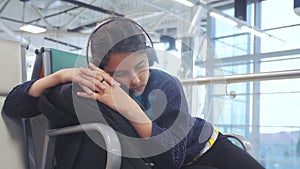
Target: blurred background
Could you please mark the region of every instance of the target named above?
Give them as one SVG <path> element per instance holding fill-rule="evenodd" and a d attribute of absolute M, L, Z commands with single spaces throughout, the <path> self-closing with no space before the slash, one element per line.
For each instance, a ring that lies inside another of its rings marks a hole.
<path fill-rule="evenodd" d="M 154 66 L 163 69 L 180 78 L 184 84 L 192 115 L 204 118 L 216 125 L 223 132 L 229 132 L 238 133 L 250 140 L 254 149 L 253 156 L 258 160 L 268 169 L 300 169 L 300 114 L 299 110 L 300 84 L 300 77 L 283 76 L 279 79 L 274 76 L 262 79 L 256 78 L 231 81 L 226 77 L 239 78 L 235 75 L 245 75 L 271 73 L 279 73 L 299 71 L 300 65 L 300 50 L 299 46 L 300 32 L 300 0 L 100 0 L 0 0 L 0 39 L 16 42 L 25 47 L 26 71 L 24 81 L 30 79 L 35 59 L 35 50 L 43 47 L 57 49 L 77 54 L 84 55 L 88 36 L 101 19 L 113 15 L 126 16 L 141 24 L 149 34 L 152 39 L 159 58 L 159 63 Z M 199 78 L 209 78 L 206 82 L 193 83 Z M 221 77 L 217 84 L 213 82 L 215 77 Z M 10 57 L 8 54 L 0 57 Z M 2 79 L 0 83 L 6 83 Z"/>

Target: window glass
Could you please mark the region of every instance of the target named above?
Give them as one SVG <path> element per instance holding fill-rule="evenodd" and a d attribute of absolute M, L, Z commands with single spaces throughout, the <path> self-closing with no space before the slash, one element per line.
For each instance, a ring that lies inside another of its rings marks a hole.
<path fill-rule="evenodd" d="M 215 31 L 214 29 L 215 33 L 214 37 L 219 37 L 231 35 L 241 32 L 240 31 L 238 28 L 226 23 L 226 22 L 223 21 L 219 19 L 214 19 L 216 18 L 211 17 L 212 21 L 214 22 L 216 30 L 215 28 Z M 220 11 L 230 16 L 234 16 L 234 8 L 231 8 L 227 9 Z"/>
<path fill-rule="evenodd" d="M 263 53 L 279 51 L 286 50 L 294 49 L 298 49 L 299 48 L 300 30 L 300 25 L 296 26 L 293 26 L 267 31 L 267 33 L 274 37 L 272 38 L 273 37 L 262 38 L 261 41 L 261 52 Z M 300 20 L 300 16 L 299 15 L 298 20 Z"/>
<path fill-rule="evenodd" d="M 216 89 L 215 85 L 207 86 L 205 90 L 207 93 L 205 101 L 205 105 L 211 102 L 212 112 L 204 106 L 203 113 L 209 112 L 207 117 L 223 132 L 230 132 L 239 133 L 251 141 L 254 151 L 254 155 L 263 165 L 267 169 L 298 169 L 300 165 L 300 127 L 299 122 L 300 116 L 298 111 L 299 107 L 300 85 L 300 78 L 288 79 L 251 82 L 232 83 L 220 90 Z M 273 37 L 263 37 L 259 40 L 252 35 L 244 34 L 237 29 L 214 19 L 212 23 L 211 38 L 214 45 L 216 54 L 225 63 L 210 65 L 209 69 L 218 70 L 223 70 L 225 76 L 229 76 L 237 74 L 259 73 L 276 71 L 299 70 L 300 66 L 300 54 L 299 50 L 300 28 L 300 17 L 294 13 L 293 4 L 294 0 L 268 0 L 266 1 L 261 1 L 261 8 L 252 8 L 252 11 L 248 11 L 247 16 L 249 23 L 255 19 L 261 24 L 261 28 Z M 234 9 L 230 8 L 222 11 L 227 14 L 233 16 Z M 230 92 L 234 92 L 237 96 L 233 97 L 229 96 Z M 253 12 L 255 9 L 262 10 Z M 214 107 L 218 107 L 215 111 Z M 254 67 L 257 72 L 254 72 Z M 220 102 L 222 106 L 218 105 Z"/>
<path fill-rule="evenodd" d="M 294 6 L 294 0 L 283 0 L 285 1 L 279 0 L 268 0 L 266 1 L 262 1 L 261 23 L 261 27 L 263 30 L 273 28 L 285 26 L 290 25 L 299 24 L 299 22 L 300 16 L 296 15 L 294 11 L 293 4 Z"/>
<path fill-rule="evenodd" d="M 298 69 L 300 68 L 300 54 L 294 54 L 296 55 L 284 56 L 272 58 L 268 58 L 262 59 L 261 64 L 261 72 L 279 71 L 287 70 Z"/>
<path fill-rule="evenodd" d="M 235 56 L 245 55 L 249 53 L 249 46 L 250 44 L 248 43 L 249 35 L 245 34 L 242 35 L 225 38 L 215 40 L 215 47 L 216 53 L 219 58 L 223 58 Z"/>

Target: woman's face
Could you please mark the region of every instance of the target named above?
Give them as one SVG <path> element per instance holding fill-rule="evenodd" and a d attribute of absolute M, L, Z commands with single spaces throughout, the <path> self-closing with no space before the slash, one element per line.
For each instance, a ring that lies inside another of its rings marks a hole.
<path fill-rule="evenodd" d="M 117 53 L 111 54 L 108 62 L 104 69 L 107 72 L 116 80 L 127 87 L 129 90 L 130 94 L 134 95 L 135 96 L 141 95 L 144 91 L 146 87 L 149 77 L 149 62 L 146 53 L 142 52 L 130 52 L 128 53 Z"/>

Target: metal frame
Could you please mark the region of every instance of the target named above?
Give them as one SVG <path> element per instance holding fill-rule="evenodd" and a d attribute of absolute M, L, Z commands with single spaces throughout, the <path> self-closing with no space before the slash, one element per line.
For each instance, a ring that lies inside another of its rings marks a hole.
<path fill-rule="evenodd" d="M 52 73 L 51 58 L 51 53 L 49 48 L 41 48 L 42 56 L 44 72 L 44 76 L 48 76 L 49 75 Z"/>
<path fill-rule="evenodd" d="M 24 129 L 24 134 L 26 145 L 27 163 L 29 169 L 37 169 L 37 160 L 35 151 L 35 147 L 32 134 L 32 128 L 30 122 L 31 121 L 27 118 L 23 118 L 22 121 L 22 125 Z"/>
<path fill-rule="evenodd" d="M 244 137 L 238 134 L 234 133 L 225 133 L 224 135 L 229 138 L 232 138 L 238 141 L 241 145 L 244 150 L 251 155 L 253 155 L 253 148 L 250 142 Z"/>
<path fill-rule="evenodd" d="M 119 169 L 121 165 L 121 145 L 118 137 L 115 131 L 110 127 L 104 124 L 96 123 L 90 123 L 88 124 L 84 124 L 56 129 L 47 130 L 46 132 L 43 151 L 41 165 L 42 169 L 52 169 L 53 165 L 52 167 L 54 157 L 55 141 L 56 136 L 64 135 L 69 134 L 88 131 L 96 131 L 103 136 L 104 139 L 106 144 L 107 156 L 106 169 Z"/>

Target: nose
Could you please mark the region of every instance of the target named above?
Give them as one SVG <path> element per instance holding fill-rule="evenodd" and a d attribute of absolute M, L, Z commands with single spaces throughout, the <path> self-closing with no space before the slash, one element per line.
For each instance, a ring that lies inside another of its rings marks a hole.
<path fill-rule="evenodd" d="M 131 79 L 131 81 L 130 85 L 133 86 L 137 86 L 140 82 L 141 81 L 139 76 L 137 75 L 139 74 L 134 74 Z"/>

